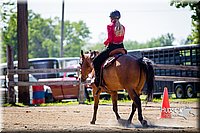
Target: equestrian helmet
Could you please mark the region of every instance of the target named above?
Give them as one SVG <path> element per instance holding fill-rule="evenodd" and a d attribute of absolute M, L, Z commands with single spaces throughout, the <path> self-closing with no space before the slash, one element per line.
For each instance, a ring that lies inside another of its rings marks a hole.
<path fill-rule="evenodd" d="M 121 15 L 119 11 L 117 10 L 115 10 L 111 12 L 109 17 L 112 19 L 120 19 Z"/>

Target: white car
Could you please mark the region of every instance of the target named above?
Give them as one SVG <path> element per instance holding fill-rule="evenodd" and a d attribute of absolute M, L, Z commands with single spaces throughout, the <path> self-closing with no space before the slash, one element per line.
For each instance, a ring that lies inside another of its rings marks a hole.
<path fill-rule="evenodd" d="M 7 84 L 5 76 L 0 76 L 0 104 L 5 103 L 7 102 L 8 98 L 8 93 Z"/>

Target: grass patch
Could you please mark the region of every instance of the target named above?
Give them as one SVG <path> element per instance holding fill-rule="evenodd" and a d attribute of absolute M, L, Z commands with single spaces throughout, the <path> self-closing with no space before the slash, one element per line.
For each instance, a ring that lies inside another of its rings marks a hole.
<path fill-rule="evenodd" d="M 34 105 L 25 105 L 21 103 L 11 104 L 5 103 L 7 104 L 2 104 L 3 107 L 25 107 L 30 106 L 30 107 L 34 106 L 41 107 L 56 106 L 60 106 L 75 105 L 79 105 L 79 101 L 72 101 L 66 100 L 68 101 L 56 102 L 50 103 L 46 103 Z M 172 96 L 169 96 L 169 102 L 185 103 L 200 102 L 200 98 L 190 98 L 182 99 L 178 99 Z M 99 104 L 103 105 L 104 104 L 112 104 L 112 100 L 111 99 L 107 100 L 103 99 L 100 99 L 99 102 Z M 124 99 L 120 100 L 118 100 L 119 105 L 121 103 L 132 103 L 132 100 L 131 100 L 127 98 Z M 157 103 L 161 103 L 162 101 L 162 97 L 160 98 L 155 98 L 154 97 L 153 102 Z M 90 103 L 87 99 L 84 103 L 84 104 L 88 104 L 89 105 L 94 104 L 94 101 L 91 100 Z M 141 101 L 145 101 L 146 97 L 146 95 L 142 95 L 140 96 L 141 100 Z"/>
<path fill-rule="evenodd" d="M 23 103 L 19 103 L 11 104 L 7 103 L 2 105 L 4 107 L 25 107 L 30 106 L 31 107 L 35 106 L 39 107 L 54 106 L 61 106 L 72 105 L 76 105 L 80 104 L 76 101 L 77 102 L 73 101 L 68 101 L 70 102 L 60 102 L 48 103 L 36 104 L 24 105 Z"/>
<path fill-rule="evenodd" d="M 200 101 L 200 98 L 191 98 L 181 99 L 173 98 L 169 98 L 169 102 L 178 102 L 185 103 L 198 102 Z M 159 101 L 159 103 L 162 102 L 162 98 L 157 98 L 159 99 L 154 98 L 153 101 L 154 102 L 158 103 Z"/>
<path fill-rule="evenodd" d="M 178 99 L 170 98 L 169 101 L 172 102 L 182 102 L 186 103 L 191 102 L 199 102 L 200 100 L 200 98 L 190 98 L 182 99 Z"/>
<path fill-rule="evenodd" d="M 77 105 L 80 103 L 76 101 L 68 101 L 66 102 L 61 102 L 49 103 L 45 103 L 34 105 L 35 106 L 45 107 L 48 106 L 62 106 L 73 105 Z"/>
<path fill-rule="evenodd" d="M 23 104 L 24 103 L 18 103 L 12 104 L 6 103 L 1 106 L 6 107 L 23 107 L 28 106 Z"/>
<path fill-rule="evenodd" d="M 154 97 L 153 102 L 158 103 L 162 102 L 162 99 L 160 98 L 155 98 Z"/>

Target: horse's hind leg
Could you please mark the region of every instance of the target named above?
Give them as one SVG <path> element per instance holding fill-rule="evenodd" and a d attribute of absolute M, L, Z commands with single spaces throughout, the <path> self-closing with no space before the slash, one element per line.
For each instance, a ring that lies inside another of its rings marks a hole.
<path fill-rule="evenodd" d="M 143 119 L 142 113 L 141 100 L 138 94 L 135 94 L 137 93 L 133 90 L 127 90 L 129 93 L 130 98 L 133 100 L 132 109 L 132 111 L 128 120 L 129 123 L 131 123 L 133 116 L 135 112 L 136 108 L 138 108 L 138 119 L 141 123 L 143 127 L 147 127 L 148 125 L 147 126 L 147 121 Z"/>
<path fill-rule="evenodd" d="M 141 123 L 143 127 L 148 127 L 147 121 L 143 119 L 142 113 L 141 100 L 139 96 L 139 95 L 136 94 L 134 90 L 133 89 L 134 96 L 134 100 L 135 104 L 138 109 L 138 119 Z"/>
<path fill-rule="evenodd" d="M 134 93 L 132 89 L 127 89 L 129 96 L 133 101 L 132 106 L 132 110 L 130 115 L 128 119 L 128 124 L 130 124 L 132 120 L 134 114 L 136 110 L 136 106 Z"/>
<path fill-rule="evenodd" d="M 98 89 L 93 83 L 92 85 L 93 92 L 94 104 L 94 109 L 92 121 L 89 123 L 94 124 L 95 124 L 96 118 L 98 107 L 99 101 L 100 91 L 97 93 L 96 93 Z"/>
<path fill-rule="evenodd" d="M 136 103 L 138 107 L 138 119 L 141 123 L 143 127 L 148 127 L 147 121 L 143 119 L 142 113 L 141 100 L 138 95 L 138 99 L 137 97 Z"/>
<path fill-rule="evenodd" d="M 136 110 L 136 107 L 134 101 L 132 104 L 132 110 L 130 115 L 128 119 L 128 124 L 130 124 L 132 120 L 134 114 Z"/>
<path fill-rule="evenodd" d="M 120 117 L 118 113 L 118 109 L 117 104 L 118 96 L 117 91 L 113 91 L 115 92 L 111 92 L 110 94 L 112 98 L 113 108 L 113 110 L 115 113 L 117 120 L 121 118 Z"/>

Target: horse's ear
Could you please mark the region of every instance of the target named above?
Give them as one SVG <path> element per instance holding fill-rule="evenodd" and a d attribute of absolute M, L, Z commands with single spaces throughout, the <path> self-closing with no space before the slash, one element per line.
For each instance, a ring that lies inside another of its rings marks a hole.
<path fill-rule="evenodd" d="M 95 51 L 95 52 L 97 56 L 100 52 L 99 51 Z"/>
<path fill-rule="evenodd" d="M 81 55 L 83 59 L 84 57 L 83 50 L 81 50 Z"/>
<path fill-rule="evenodd" d="M 94 57 L 96 57 L 96 51 L 92 52 L 94 53 Z"/>
<path fill-rule="evenodd" d="M 94 54 L 92 50 L 90 53 L 90 58 L 93 59 L 94 58 Z"/>
<path fill-rule="evenodd" d="M 95 58 L 99 53 L 99 52 L 95 50 L 96 51 L 93 51 Z"/>
<path fill-rule="evenodd" d="M 91 53 L 91 57 L 89 57 L 93 60 L 96 56 L 96 51 L 92 51 Z"/>

